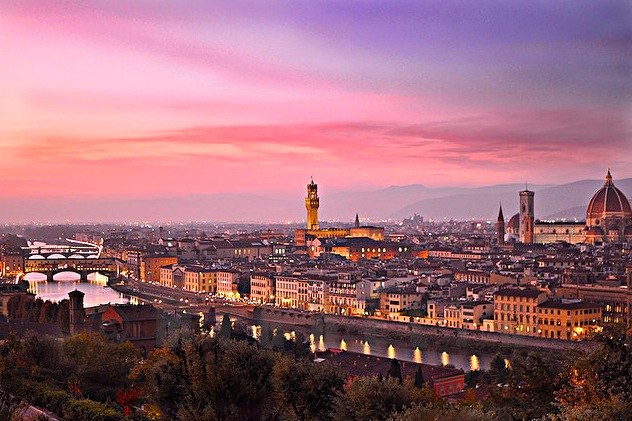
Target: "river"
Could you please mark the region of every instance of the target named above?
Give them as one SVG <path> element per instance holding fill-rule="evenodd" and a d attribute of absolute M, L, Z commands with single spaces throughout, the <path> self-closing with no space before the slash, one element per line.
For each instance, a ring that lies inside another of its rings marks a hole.
<path fill-rule="evenodd" d="M 348 351 L 387 358 L 395 358 L 399 360 L 434 365 L 452 365 L 465 371 L 487 369 L 495 353 L 487 352 L 480 352 L 472 353 L 464 349 L 450 348 L 441 349 L 437 347 L 427 346 L 416 346 L 414 339 L 410 340 L 392 339 L 377 336 L 352 333 L 342 333 L 327 331 L 322 335 L 306 331 L 302 328 L 295 329 L 306 335 L 305 339 L 309 340 L 312 351 L 316 350 L 323 351 L 329 348 L 336 348 L 343 349 Z M 261 326 L 250 326 L 251 335 L 258 338 L 261 333 Z M 292 335 L 291 328 L 284 324 L 283 329 L 287 334 Z"/>
<path fill-rule="evenodd" d="M 414 340 L 406 341 L 399 339 L 391 339 L 378 336 L 349 333 L 341 333 L 328 331 L 323 335 L 297 328 L 296 329 L 304 334 L 313 350 L 324 350 L 330 348 L 339 348 L 354 352 L 388 358 L 396 358 L 400 360 L 435 365 L 445 365 L 450 364 L 465 371 L 487 369 L 494 354 L 482 352 L 473 353 L 463 349 L 441 349 L 430 346 L 416 346 Z M 107 303 L 118 304 L 130 303 L 130 297 L 115 291 L 107 286 L 107 277 L 99 274 L 89 275 L 88 282 L 79 282 L 79 275 L 71 272 L 63 272 L 55 276 L 55 281 L 47 282 L 46 276 L 37 273 L 27 274 L 26 278 L 30 284 L 30 289 L 36 296 L 45 300 L 58 301 L 68 298 L 68 293 L 76 289 L 85 293 L 84 306 L 91 307 Z M 260 335 L 260 326 L 251 326 L 252 332 L 255 336 Z M 292 327 L 285 325 L 284 329 L 287 333 L 291 333 Z"/>
<path fill-rule="evenodd" d="M 56 302 L 69 298 L 67 294 L 75 289 L 84 292 L 84 307 L 92 307 L 104 304 L 125 304 L 130 302 L 130 298 L 123 294 L 117 292 L 107 286 L 107 277 L 97 273 L 88 275 L 88 282 L 80 282 L 78 274 L 71 272 L 63 272 L 56 275 L 54 281 L 50 282 L 46 281 L 46 276 L 38 273 L 29 273 L 24 278 L 29 281 L 30 287 L 29 291 L 33 293 L 39 298 Z"/>

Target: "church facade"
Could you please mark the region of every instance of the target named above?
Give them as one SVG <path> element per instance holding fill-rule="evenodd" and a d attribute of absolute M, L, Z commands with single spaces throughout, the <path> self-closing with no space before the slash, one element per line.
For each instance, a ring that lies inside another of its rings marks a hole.
<path fill-rule="evenodd" d="M 626 242 L 632 242 L 632 210 L 629 202 L 625 195 L 614 185 L 609 169 L 604 184 L 594 195 L 587 205 L 586 220 L 574 222 L 556 221 L 551 222 L 534 220 L 533 209 L 534 193 L 527 190 L 520 192 L 520 212 L 513 216 L 503 228 L 504 234 L 504 243 L 519 242 L 526 244 L 536 243 L 543 244 L 561 242 L 573 244 L 585 243 L 594 245 L 613 244 L 620 244 Z M 501 224 L 502 213 L 500 213 L 497 227 Z"/>

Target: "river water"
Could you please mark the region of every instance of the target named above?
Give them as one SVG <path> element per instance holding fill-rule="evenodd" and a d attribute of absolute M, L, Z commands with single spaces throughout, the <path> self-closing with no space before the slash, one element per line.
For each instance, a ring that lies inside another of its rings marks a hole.
<path fill-rule="evenodd" d="M 97 273 L 88 275 L 88 282 L 80 282 L 78 274 L 71 272 L 63 272 L 56 275 L 54 281 L 50 282 L 46 281 L 46 276 L 38 273 L 29 273 L 24 277 L 29 281 L 30 287 L 29 291 L 33 293 L 39 298 L 56 302 L 69 298 L 67 294 L 75 289 L 84 292 L 84 307 L 92 307 L 104 304 L 125 304 L 131 302 L 129 297 L 115 291 L 107 286 L 108 277 Z"/>
<path fill-rule="evenodd" d="M 316 350 L 323 351 L 329 348 L 337 348 L 364 354 L 387 358 L 395 358 L 399 360 L 434 365 L 452 365 L 465 371 L 488 369 L 494 354 L 490 352 L 479 352 L 473 353 L 461 348 L 441 348 L 429 346 L 417 346 L 414 339 L 409 340 L 393 339 L 376 336 L 351 333 L 326 332 L 322 335 L 315 333 L 305 332 L 298 328 L 296 329 L 306 335 L 306 340 L 309 340 L 312 351 Z M 258 338 L 261 333 L 261 326 L 251 326 L 251 335 Z M 292 335 L 290 329 L 287 325 L 282 328 L 287 334 Z"/>
<path fill-rule="evenodd" d="M 350 333 L 326 332 L 324 335 L 296 328 L 305 335 L 313 350 L 325 350 L 329 348 L 339 348 L 354 352 L 386 358 L 396 358 L 400 360 L 435 365 L 445 365 L 450 364 L 465 371 L 487 369 L 494 354 L 482 352 L 473 353 L 463 349 L 441 349 L 437 347 L 425 346 L 417 346 L 414 340 L 391 339 L 377 336 Z M 63 272 L 56 275 L 54 281 L 47 283 L 46 276 L 36 273 L 27 274 L 26 278 L 30 284 L 30 291 L 40 298 L 57 302 L 68 298 L 68 293 L 76 289 L 85 293 L 84 302 L 85 307 L 91 307 L 103 304 L 124 304 L 130 302 L 130 297 L 115 291 L 107 286 L 107 277 L 99 274 L 88 275 L 88 282 L 80 282 L 78 274 L 70 272 Z M 260 326 L 251 326 L 252 333 L 256 338 L 261 332 Z M 292 328 L 285 325 L 284 329 L 289 335 Z"/>

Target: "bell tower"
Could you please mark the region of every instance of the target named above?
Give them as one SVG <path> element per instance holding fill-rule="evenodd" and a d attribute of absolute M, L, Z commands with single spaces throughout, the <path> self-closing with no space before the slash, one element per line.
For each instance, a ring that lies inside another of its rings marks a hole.
<path fill-rule="evenodd" d="M 319 230 L 318 212 L 319 204 L 319 199 L 317 191 L 317 187 L 312 178 L 311 183 L 307 185 L 307 196 L 305 199 L 305 203 L 307 211 L 307 230 Z"/>
<path fill-rule="evenodd" d="M 519 213 L 520 217 L 519 222 L 519 240 L 524 244 L 533 244 L 534 238 L 534 192 L 527 189 L 519 193 L 520 199 L 520 208 Z"/>
<path fill-rule="evenodd" d="M 505 233 L 505 224 L 504 217 L 502 209 L 502 204 L 499 209 L 499 213 L 498 215 L 496 227 L 497 229 L 497 244 L 499 245 L 503 245 L 505 240 L 504 241 Z"/>

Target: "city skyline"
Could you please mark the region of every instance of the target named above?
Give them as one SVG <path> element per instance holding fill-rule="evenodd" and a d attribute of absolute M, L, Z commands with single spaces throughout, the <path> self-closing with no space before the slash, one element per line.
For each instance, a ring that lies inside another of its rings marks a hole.
<path fill-rule="evenodd" d="M 395 185 L 423 184 L 434 187 L 473 187 L 509 183 L 558 184 L 586 179 L 601 179 L 609 166 L 617 179 L 631 178 L 630 105 L 630 33 L 625 17 L 629 9 L 623 2 L 502 4 L 461 2 L 459 9 L 436 2 L 367 2 L 281 3 L 275 6 L 252 3 L 155 2 L 71 4 L 25 1 L 0 4 L 0 39 L 6 60 L 0 68 L 3 96 L 0 100 L 1 187 L 11 206 L 20 209 L 40 200 L 44 216 L 47 202 L 60 200 L 151 199 L 212 194 L 271 194 L 287 198 L 299 197 L 311 174 L 331 191 L 374 189 Z M 148 219 L 160 218 L 147 208 Z"/>

